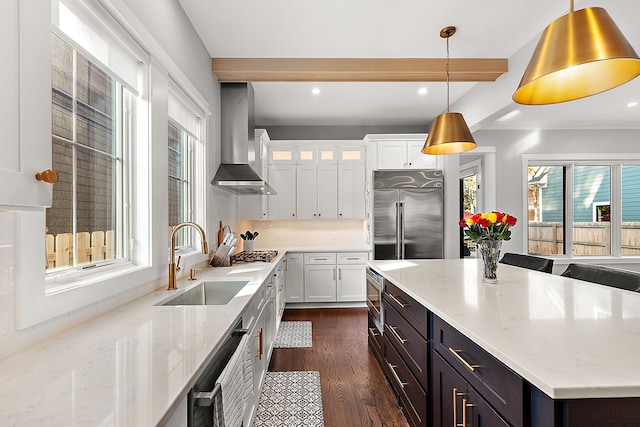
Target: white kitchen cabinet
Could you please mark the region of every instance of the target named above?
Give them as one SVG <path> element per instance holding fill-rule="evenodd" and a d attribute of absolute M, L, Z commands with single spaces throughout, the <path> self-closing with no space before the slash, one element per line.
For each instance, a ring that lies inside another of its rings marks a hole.
<path fill-rule="evenodd" d="M 305 302 L 336 302 L 336 264 L 331 265 L 305 265 L 304 269 L 305 273 Z"/>
<path fill-rule="evenodd" d="M 304 284 L 305 302 L 364 302 L 366 298 L 366 261 L 368 257 L 367 253 L 359 252 L 355 253 L 306 253 L 304 259 Z"/>
<path fill-rule="evenodd" d="M 317 203 L 318 219 L 338 219 L 338 167 L 334 165 L 319 165 L 318 170 L 317 197 Z"/>
<path fill-rule="evenodd" d="M 52 167 L 51 127 L 51 17 L 49 13 L 35 13 L 31 2 L 9 0 L 3 3 L 3 12 L 0 18 L 0 36 L 4 42 L 0 48 L 0 55 L 3 59 L 3 65 L 0 69 L 0 79 L 4 82 L 19 82 L 19 84 L 5 84 L 3 88 L 3 101 L 0 107 L 0 127 L 3 133 L 2 152 L 0 159 L 0 179 L 4 185 L 0 186 L 0 208 L 5 207 L 14 209 L 50 206 L 52 201 L 52 185 L 36 180 L 35 175 Z"/>
<path fill-rule="evenodd" d="M 305 302 L 336 302 L 336 280 L 337 276 L 336 265 L 336 253 L 304 253 L 304 286 Z"/>
<path fill-rule="evenodd" d="M 291 253 L 287 255 L 286 283 L 285 292 L 285 299 L 287 303 L 299 303 L 304 302 L 304 259 L 302 253 Z"/>
<path fill-rule="evenodd" d="M 437 156 L 424 154 L 421 151 L 424 145 L 424 140 L 390 140 L 388 141 L 378 141 L 377 146 L 377 169 L 438 169 Z"/>
<path fill-rule="evenodd" d="M 274 276 L 274 281 L 276 300 L 275 299 L 276 321 L 276 332 L 279 327 L 284 312 L 285 306 L 286 282 L 286 270 L 287 262 L 286 258 L 280 261 L 276 269 Z"/>
<path fill-rule="evenodd" d="M 438 156 L 425 154 L 421 151 L 424 146 L 426 140 L 412 141 L 407 141 L 407 160 L 409 169 L 438 169 L 438 161 L 437 163 Z"/>
<path fill-rule="evenodd" d="M 297 168 L 296 197 L 297 219 L 337 219 L 338 215 L 338 197 L 337 166 L 333 165 L 322 165 L 318 166 L 310 165 L 299 166 Z"/>
<path fill-rule="evenodd" d="M 366 264 L 355 265 L 337 265 L 338 274 L 336 300 L 337 302 L 356 302 L 365 301 L 366 297 Z"/>
<path fill-rule="evenodd" d="M 354 165 L 345 165 L 338 167 L 338 184 L 337 188 L 338 192 L 338 219 L 356 219 L 360 220 L 365 219 L 366 180 L 365 165 Z"/>
<path fill-rule="evenodd" d="M 269 184 L 276 190 L 277 194 L 273 195 L 267 196 L 268 210 L 268 219 L 272 220 L 285 219 L 296 219 L 296 165 L 278 164 L 280 165 L 269 165 Z"/>
<path fill-rule="evenodd" d="M 364 252 L 355 252 L 351 253 L 337 253 L 337 302 L 360 302 L 366 300 L 366 263 L 368 259 L 368 254 Z"/>

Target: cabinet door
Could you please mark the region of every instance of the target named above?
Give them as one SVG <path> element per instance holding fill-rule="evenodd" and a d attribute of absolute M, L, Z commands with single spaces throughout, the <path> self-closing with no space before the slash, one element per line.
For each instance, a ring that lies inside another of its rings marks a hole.
<path fill-rule="evenodd" d="M 366 178 L 365 165 L 342 165 L 338 170 L 338 219 L 365 219 Z"/>
<path fill-rule="evenodd" d="M 0 129 L 2 129 L 2 155 L 0 159 L 0 205 L 15 207 L 44 207 L 52 205 L 52 185 L 36 180 L 35 173 L 50 169 L 52 164 L 51 129 L 51 13 L 37 13 L 32 9 L 43 2 L 34 3 L 15 0 L 8 0 L 2 4 L 3 12 L 0 17 L 0 35 L 3 41 L 0 51 L 3 62 L 0 72 L 0 78 L 3 83 L 3 96 L 0 108 Z"/>
<path fill-rule="evenodd" d="M 470 427 L 497 427 L 510 425 L 487 403 L 485 399 L 458 374 L 447 362 L 435 352 L 432 361 L 433 395 L 433 425 L 437 427 L 461 426 Z"/>
<path fill-rule="evenodd" d="M 296 219 L 316 219 L 318 214 L 317 204 L 318 194 L 317 190 L 318 182 L 317 168 L 313 165 L 296 166 L 297 180 L 294 184 L 296 185 Z"/>
<path fill-rule="evenodd" d="M 296 219 L 296 166 L 292 165 L 269 165 L 269 184 L 276 189 L 277 195 L 273 195 L 267 196 L 268 204 L 268 216 L 270 220 L 285 219 Z"/>
<path fill-rule="evenodd" d="M 318 166 L 317 183 L 317 196 L 318 218 L 321 219 L 338 219 L 338 177 L 337 166 L 333 165 L 322 165 Z"/>
<path fill-rule="evenodd" d="M 428 155 L 421 152 L 425 141 L 408 141 L 407 146 L 407 167 L 413 169 L 437 169 L 437 155 Z"/>
<path fill-rule="evenodd" d="M 403 169 L 407 167 L 407 160 L 406 141 L 383 141 L 378 143 L 378 169 Z"/>
<path fill-rule="evenodd" d="M 364 302 L 366 299 L 366 265 L 338 265 L 337 297 L 336 301 L 353 301 Z"/>
<path fill-rule="evenodd" d="M 336 302 L 336 265 L 304 265 L 305 276 L 304 285 L 305 302 Z"/>
<path fill-rule="evenodd" d="M 293 254 L 287 254 L 287 261 L 286 282 L 285 291 L 285 299 L 287 303 L 293 303 L 304 302 L 304 274 L 303 253 L 295 253 Z"/>

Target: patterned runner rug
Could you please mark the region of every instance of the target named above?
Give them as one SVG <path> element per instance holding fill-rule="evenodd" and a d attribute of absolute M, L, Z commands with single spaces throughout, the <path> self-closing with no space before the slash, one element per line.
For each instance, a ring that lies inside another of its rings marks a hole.
<path fill-rule="evenodd" d="M 293 371 L 291 372 L 267 372 L 255 419 L 254 426 L 259 427 L 265 426 L 278 427 L 296 427 L 300 426 L 309 427 L 324 427 L 320 380 L 319 371 Z"/>
<path fill-rule="evenodd" d="M 312 321 L 281 321 L 274 343 L 274 348 L 299 348 L 312 347 Z"/>

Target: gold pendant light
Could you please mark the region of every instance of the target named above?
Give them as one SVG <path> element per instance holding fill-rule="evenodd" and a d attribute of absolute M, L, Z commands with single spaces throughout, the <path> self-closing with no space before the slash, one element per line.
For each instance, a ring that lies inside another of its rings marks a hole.
<path fill-rule="evenodd" d="M 517 90 L 512 97 L 514 101 L 521 104 L 534 105 L 553 104 L 582 98 L 609 90 L 625 83 L 640 75 L 640 58 L 606 11 L 602 8 L 594 7 L 574 11 L 574 1 L 571 0 L 570 12 L 548 25 L 544 31 Z"/>
<path fill-rule="evenodd" d="M 446 39 L 447 59 L 446 65 L 447 89 L 447 112 L 436 117 L 434 121 L 422 151 L 425 154 L 453 154 L 468 151 L 475 148 L 476 144 L 464 119 L 461 113 L 450 112 L 449 77 L 449 38 L 455 34 L 456 27 L 452 26 L 444 27 L 440 32 L 440 36 Z"/>

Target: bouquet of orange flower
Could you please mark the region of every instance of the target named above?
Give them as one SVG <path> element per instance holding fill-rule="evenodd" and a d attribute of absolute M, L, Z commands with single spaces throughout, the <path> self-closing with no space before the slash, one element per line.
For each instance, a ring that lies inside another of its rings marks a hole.
<path fill-rule="evenodd" d="M 510 228 L 516 224 L 517 218 L 502 212 L 493 211 L 486 213 L 478 213 L 458 221 L 461 227 L 466 228 L 465 233 L 473 242 L 480 243 L 487 240 L 510 240 L 511 236 Z"/>

